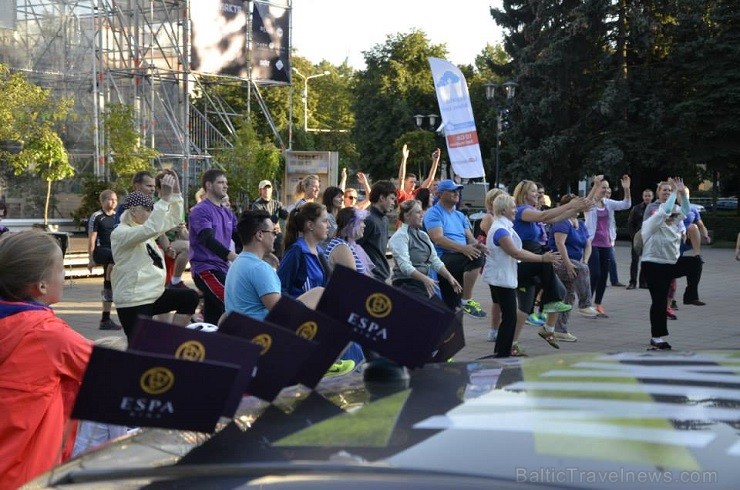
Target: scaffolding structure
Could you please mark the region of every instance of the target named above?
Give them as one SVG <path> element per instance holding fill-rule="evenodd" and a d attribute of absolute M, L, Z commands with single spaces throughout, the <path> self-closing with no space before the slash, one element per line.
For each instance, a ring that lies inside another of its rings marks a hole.
<path fill-rule="evenodd" d="M 100 177 L 106 176 L 113 158 L 103 122 L 106 108 L 115 103 L 131 105 L 142 143 L 160 153 L 155 166 L 178 169 L 187 185 L 193 185 L 201 171 L 211 166 L 213 151 L 231 146 L 228 133 L 233 132 L 232 112 L 221 100 L 213 99 L 196 75 L 190 72 L 188 0 L 0 0 L 0 61 L 14 71 L 21 71 L 35 84 L 52 90 L 55 97 L 67 97 L 74 101 L 73 113 L 60 133 L 78 174 L 92 173 Z M 207 100 L 208 114 L 203 114 L 189 102 L 194 88 Z M 246 80 L 254 90 L 261 108 L 270 117 L 255 83 Z M 217 119 L 227 134 L 223 134 L 212 122 Z"/>

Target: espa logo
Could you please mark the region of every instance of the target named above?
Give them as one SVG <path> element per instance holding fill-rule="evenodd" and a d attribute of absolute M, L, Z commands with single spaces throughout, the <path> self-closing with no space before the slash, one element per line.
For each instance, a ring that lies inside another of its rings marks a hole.
<path fill-rule="evenodd" d="M 170 389 L 171 389 L 174 384 L 174 375 L 170 369 L 163 367 L 155 367 L 149 369 L 143 373 L 140 379 L 140 386 L 143 391 L 149 394 L 156 395 L 164 393 Z"/>
<path fill-rule="evenodd" d="M 198 341 L 191 340 L 183 343 L 175 350 L 175 357 L 181 359 L 200 362 L 205 360 L 206 356 L 206 350 L 203 344 Z"/>
<path fill-rule="evenodd" d="M 272 343 L 272 337 L 268 334 L 259 334 L 250 341 L 258 345 L 262 348 L 260 354 L 263 355 L 267 353 L 271 347 Z"/>
<path fill-rule="evenodd" d="M 392 303 L 390 299 L 387 295 L 380 293 L 372 293 L 366 300 L 365 307 L 369 315 L 376 318 L 384 318 L 388 316 L 392 310 Z"/>
<path fill-rule="evenodd" d="M 313 321 L 307 321 L 302 324 L 297 328 L 296 333 L 298 336 L 304 338 L 308 340 L 312 340 L 316 335 L 318 331 L 318 324 Z"/>

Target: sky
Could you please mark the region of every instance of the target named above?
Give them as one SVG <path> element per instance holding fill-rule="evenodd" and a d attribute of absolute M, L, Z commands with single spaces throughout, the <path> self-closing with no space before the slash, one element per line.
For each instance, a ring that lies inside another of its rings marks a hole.
<path fill-rule="evenodd" d="M 490 6 L 500 6 L 501 0 L 376 0 L 368 2 L 353 0 L 293 0 L 292 31 L 292 46 L 296 55 L 306 58 L 315 64 L 325 60 L 335 65 L 341 65 L 346 59 L 354 69 L 365 69 L 363 51 L 368 51 L 378 44 L 384 44 L 389 34 L 407 33 L 416 28 L 424 32 L 432 44 L 446 44 L 448 55 L 447 60 L 456 65 L 473 64 L 475 58 L 487 44 L 496 44 L 502 40 L 501 31 L 490 16 Z"/>

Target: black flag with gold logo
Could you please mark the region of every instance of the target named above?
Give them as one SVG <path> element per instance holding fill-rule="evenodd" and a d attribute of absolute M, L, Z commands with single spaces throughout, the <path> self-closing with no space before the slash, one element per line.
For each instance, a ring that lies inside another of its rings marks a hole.
<path fill-rule="evenodd" d="M 137 325 L 136 333 L 128 346 L 129 350 L 133 350 L 170 355 L 180 359 L 200 362 L 206 360 L 224 362 L 239 365 L 240 371 L 234 384 L 231 395 L 225 406 L 223 416 L 232 417 L 236 410 L 253 377 L 260 353 L 260 347 L 249 341 L 185 328 L 175 325 L 144 318 L 139 318 Z"/>
<path fill-rule="evenodd" d="M 271 322 L 293 331 L 299 336 L 318 343 L 316 350 L 306 361 L 297 373 L 295 381 L 311 388 L 315 387 L 338 357 L 350 342 L 352 333 L 346 326 L 327 315 L 309 308 L 302 303 L 284 295 L 271 310 L 266 317 L 266 321 Z"/>
<path fill-rule="evenodd" d="M 431 359 L 434 351 L 442 344 L 454 317 L 453 312 L 444 307 L 406 293 L 399 289 L 345 267 L 337 266 L 333 272 L 317 307 L 318 310 L 348 325 L 352 334 L 352 339 L 371 350 L 400 364 L 413 368 L 422 366 Z"/>
<path fill-rule="evenodd" d="M 257 320 L 232 311 L 220 324 L 218 334 L 224 334 L 237 337 L 251 341 L 260 347 L 260 356 L 255 376 L 248 387 L 249 394 L 256 396 L 266 401 L 272 401 L 284 387 L 295 384 L 294 380 L 298 371 L 305 362 L 315 351 L 317 343 L 297 335 L 292 331 L 274 324 Z"/>
<path fill-rule="evenodd" d="M 212 432 L 224 411 L 224 407 L 239 372 L 239 365 L 209 361 L 195 362 L 178 359 L 168 356 L 129 351 L 120 351 L 95 346 L 93 350 L 72 414 L 72 418 L 136 427 L 153 427 Z"/>

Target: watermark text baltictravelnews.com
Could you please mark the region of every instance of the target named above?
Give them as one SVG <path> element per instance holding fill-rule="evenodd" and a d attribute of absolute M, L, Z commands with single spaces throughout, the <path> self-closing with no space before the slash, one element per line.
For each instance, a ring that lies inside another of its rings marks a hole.
<path fill-rule="evenodd" d="M 668 483 L 689 484 L 705 484 L 718 483 L 718 475 L 716 471 L 639 471 L 626 469 L 595 471 L 576 468 L 542 468 L 532 469 L 517 467 L 515 471 L 515 478 L 517 482 L 547 483 L 583 483 L 587 484 L 610 483 L 649 483 L 664 484 Z"/>

